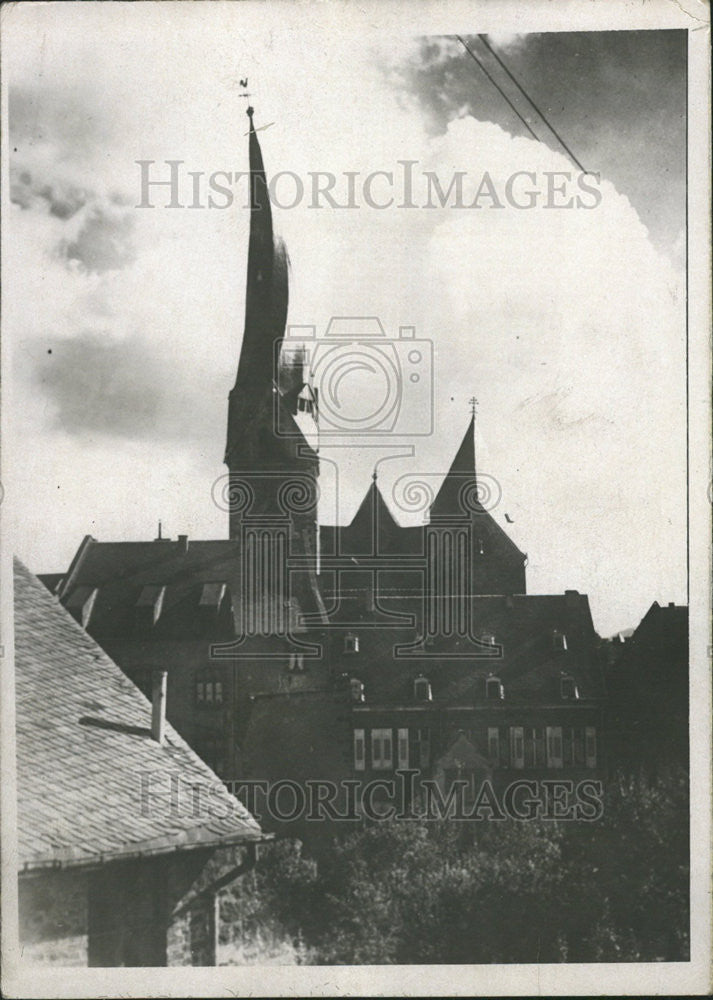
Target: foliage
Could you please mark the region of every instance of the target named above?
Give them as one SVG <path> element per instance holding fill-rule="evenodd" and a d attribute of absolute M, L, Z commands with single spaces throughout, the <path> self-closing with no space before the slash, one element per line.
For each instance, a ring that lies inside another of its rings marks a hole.
<path fill-rule="evenodd" d="M 688 954 L 688 792 L 686 775 L 671 775 L 657 784 L 634 778 L 617 781 L 607 790 L 603 819 L 593 823 L 558 823 L 542 821 L 456 822 L 381 822 L 339 837 L 310 858 L 299 841 L 281 840 L 268 851 L 258 869 L 227 894 L 222 912 L 234 940 L 264 938 L 285 942 L 295 961 L 324 964 L 471 963 L 685 960 Z"/>

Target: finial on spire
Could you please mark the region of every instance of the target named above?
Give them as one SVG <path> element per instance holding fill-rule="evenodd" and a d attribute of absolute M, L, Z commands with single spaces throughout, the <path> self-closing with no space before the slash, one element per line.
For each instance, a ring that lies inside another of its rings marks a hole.
<path fill-rule="evenodd" d="M 471 414 L 474 418 L 477 413 L 478 400 L 474 395 L 468 401 L 470 405 L 471 409 Z"/>
<path fill-rule="evenodd" d="M 158 522 L 158 531 L 157 540 L 162 540 L 162 523 L 160 519 Z"/>
<path fill-rule="evenodd" d="M 377 470 L 375 466 L 373 473 L 372 474 L 372 479 L 376 484 L 377 478 Z"/>

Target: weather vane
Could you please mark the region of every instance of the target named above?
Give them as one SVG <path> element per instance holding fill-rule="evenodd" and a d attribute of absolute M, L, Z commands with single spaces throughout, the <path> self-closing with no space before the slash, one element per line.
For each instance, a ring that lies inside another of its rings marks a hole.
<path fill-rule="evenodd" d="M 256 132 L 265 130 L 275 123 L 274 122 L 255 128 L 252 122 L 253 108 L 249 102 L 249 98 L 253 95 L 245 89 L 239 96 L 246 99 L 248 102 L 248 106 L 246 112 L 251 122 L 251 129 L 244 135 L 248 135 L 252 132 Z M 242 88 L 247 88 L 248 84 L 248 77 L 238 79 L 239 83 Z"/>

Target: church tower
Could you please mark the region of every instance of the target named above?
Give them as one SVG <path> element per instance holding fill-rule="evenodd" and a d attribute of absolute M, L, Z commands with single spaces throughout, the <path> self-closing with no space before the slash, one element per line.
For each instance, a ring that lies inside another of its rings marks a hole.
<path fill-rule="evenodd" d="M 247 615 L 257 633 L 280 632 L 279 623 L 285 619 L 284 608 L 295 604 L 312 611 L 319 600 L 315 576 L 318 543 L 317 512 L 319 463 L 316 447 L 308 443 L 295 418 L 295 378 L 302 373 L 292 363 L 286 387 L 280 374 L 286 368 L 281 356 L 287 316 L 289 259 L 284 243 L 273 231 L 272 210 L 262 154 L 250 107 L 246 110 L 249 118 L 250 217 L 244 330 L 235 383 L 229 397 L 225 462 L 229 471 L 229 537 L 241 543 L 241 560 L 245 577 L 241 587 Z M 299 573 L 290 572 L 290 562 L 302 565 Z"/>

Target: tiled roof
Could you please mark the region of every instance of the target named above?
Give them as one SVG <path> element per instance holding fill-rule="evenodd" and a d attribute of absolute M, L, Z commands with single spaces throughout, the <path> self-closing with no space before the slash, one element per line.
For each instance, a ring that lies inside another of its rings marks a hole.
<path fill-rule="evenodd" d="M 101 542 L 87 535 L 80 546 L 57 592 L 62 603 L 102 645 L 113 639 L 181 639 L 204 638 L 223 640 L 235 637 L 235 617 L 239 619 L 241 569 L 239 542 L 228 540 L 171 541 L 167 539 L 143 542 Z M 292 596 L 292 614 L 297 632 L 304 600 L 307 612 L 315 609 L 304 596 L 307 586 Z M 84 601 L 96 590 L 87 614 Z"/>
<path fill-rule="evenodd" d="M 354 593 L 341 597 L 338 613 L 359 637 L 359 654 L 341 654 L 342 632 L 335 632 L 330 657 L 335 674 L 345 670 L 365 684 L 367 703 L 389 704 L 413 701 L 413 679 L 423 672 L 431 680 L 434 704 L 468 704 L 485 700 L 484 680 L 490 672 L 500 677 L 506 687 L 508 697 L 536 704 L 559 699 L 559 679 L 563 673 L 574 678 L 581 699 L 600 699 L 604 693 L 597 651 L 598 638 L 594 630 L 587 596 L 572 591 L 561 595 L 474 596 L 470 600 L 473 637 L 491 635 L 496 645 L 490 657 L 487 650 L 452 634 L 396 652 L 394 647 L 415 643 L 415 628 L 370 628 L 370 620 L 376 621 L 384 611 L 417 612 L 419 601 L 397 595 L 380 596 L 379 612 L 370 611 L 365 596 Z M 555 632 L 566 638 L 566 649 L 557 647 Z"/>
<path fill-rule="evenodd" d="M 20 868 L 92 863 L 102 859 L 158 853 L 194 847 L 260 840 L 260 826 L 169 724 L 164 745 L 151 739 L 151 706 L 145 697 L 37 579 L 17 560 L 15 564 L 15 648 L 17 715 L 18 825 Z M 192 793 L 191 786 L 200 786 L 199 799 Z"/>

